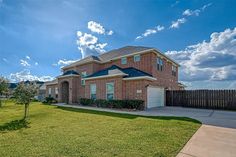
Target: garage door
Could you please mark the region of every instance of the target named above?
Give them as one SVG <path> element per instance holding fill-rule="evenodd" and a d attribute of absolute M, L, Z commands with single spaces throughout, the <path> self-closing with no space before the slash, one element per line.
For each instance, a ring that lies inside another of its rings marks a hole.
<path fill-rule="evenodd" d="M 158 87 L 148 87 L 147 90 L 147 108 L 158 107 L 164 106 L 164 88 Z"/>

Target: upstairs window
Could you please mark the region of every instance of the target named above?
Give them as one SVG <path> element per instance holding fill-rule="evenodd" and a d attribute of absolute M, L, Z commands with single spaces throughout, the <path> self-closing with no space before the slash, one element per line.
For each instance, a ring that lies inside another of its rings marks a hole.
<path fill-rule="evenodd" d="M 87 75 L 86 71 L 82 71 L 84 72 L 81 72 L 81 85 L 85 86 L 83 85 L 85 85 L 85 80 L 83 78 L 87 76 Z"/>
<path fill-rule="evenodd" d="M 139 62 L 141 60 L 141 56 L 138 54 L 139 55 L 134 55 L 134 62 Z"/>
<path fill-rule="evenodd" d="M 96 99 L 96 84 L 90 84 L 90 98 L 92 99 Z"/>
<path fill-rule="evenodd" d="M 109 100 L 113 100 L 114 98 L 114 83 L 107 83 L 106 86 L 106 99 Z"/>
<path fill-rule="evenodd" d="M 157 60 L 157 70 L 162 71 L 163 71 L 163 60 L 162 59 L 158 57 Z"/>
<path fill-rule="evenodd" d="M 86 77 L 87 76 L 86 71 L 84 71 L 81 73 L 81 77 Z"/>
<path fill-rule="evenodd" d="M 121 64 L 127 64 L 127 59 L 128 58 L 125 57 L 121 58 Z"/>
<path fill-rule="evenodd" d="M 174 65 L 172 65 L 172 75 L 175 76 L 176 76 L 177 72 L 177 67 Z"/>

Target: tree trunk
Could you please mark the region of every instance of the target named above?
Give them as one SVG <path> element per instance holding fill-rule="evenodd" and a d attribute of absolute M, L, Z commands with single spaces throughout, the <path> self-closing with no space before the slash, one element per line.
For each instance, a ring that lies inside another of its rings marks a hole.
<path fill-rule="evenodd" d="M 24 118 L 25 120 L 28 116 L 29 110 L 29 104 L 25 104 L 25 107 Z"/>

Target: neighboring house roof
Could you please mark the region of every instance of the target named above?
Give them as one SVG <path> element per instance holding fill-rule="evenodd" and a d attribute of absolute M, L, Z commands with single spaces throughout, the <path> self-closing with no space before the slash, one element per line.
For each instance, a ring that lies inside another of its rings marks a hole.
<path fill-rule="evenodd" d="M 125 56 L 132 55 L 138 53 L 153 51 L 166 58 L 172 62 L 179 66 L 179 64 L 174 61 L 167 56 L 162 53 L 158 50 L 154 48 L 150 47 L 136 46 L 126 46 L 121 48 L 112 50 L 98 56 L 90 56 L 83 59 L 77 61 L 73 63 L 62 68 L 63 69 L 69 68 L 72 67 L 83 64 L 91 62 L 95 62 L 100 63 L 107 62 L 116 59 L 123 57 L 121 56 Z"/>
<path fill-rule="evenodd" d="M 178 82 L 178 86 L 184 88 L 188 87 L 184 84 L 180 82 Z"/>
<path fill-rule="evenodd" d="M 139 78 L 155 79 L 152 75 L 137 69 L 132 67 L 126 68 L 121 68 L 115 65 L 112 65 L 111 67 L 104 69 L 100 71 L 93 73 L 95 74 L 87 75 L 89 76 L 85 77 L 85 80 L 100 78 L 111 77 L 117 76 L 121 76 L 125 79 L 135 78 Z"/>
<path fill-rule="evenodd" d="M 19 83 L 9 83 L 9 88 L 12 89 L 16 88 L 18 84 Z"/>
<path fill-rule="evenodd" d="M 28 81 L 23 81 L 24 84 L 28 84 L 32 83 L 36 85 L 38 87 L 42 86 L 44 83 L 45 82 L 39 81 L 32 81 L 26 80 Z M 9 88 L 11 89 L 15 89 L 18 85 L 20 83 L 9 83 Z M 22 83 L 22 82 L 21 81 L 21 83 Z"/>
<path fill-rule="evenodd" d="M 53 79 L 55 80 L 45 82 L 45 85 L 51 85 L 58 84 L 58 79 Z"/>

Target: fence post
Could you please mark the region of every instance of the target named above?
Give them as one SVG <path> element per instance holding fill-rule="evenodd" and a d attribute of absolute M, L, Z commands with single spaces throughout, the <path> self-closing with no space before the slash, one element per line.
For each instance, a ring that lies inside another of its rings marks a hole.
<path fill-rule="evenodd" d="M 206 107 L 208 110 L 209 106 L 209 92 L 210 91 L 206 90 Z"/>

